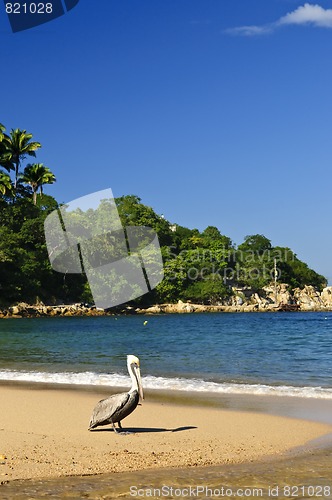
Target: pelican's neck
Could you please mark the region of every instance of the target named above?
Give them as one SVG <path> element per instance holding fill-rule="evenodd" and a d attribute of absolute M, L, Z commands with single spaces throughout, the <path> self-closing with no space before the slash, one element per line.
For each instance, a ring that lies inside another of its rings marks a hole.
<path fill-rule="evenodd" d="M 129 393 L 131 393 L 135 391 L 139 391 L 138 382 L 137 377 L 134 370 L 133 365 L 129 364 L 128 365 L 128 371 L 130 375 L 132 383 L 131 389 L 130 389 Z"/>

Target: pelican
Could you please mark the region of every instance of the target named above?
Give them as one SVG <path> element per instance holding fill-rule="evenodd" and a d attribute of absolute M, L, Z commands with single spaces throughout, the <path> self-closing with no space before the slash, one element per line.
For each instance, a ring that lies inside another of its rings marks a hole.
<path fill-rule="evenodd" d="M 131 389 L 128 392 L 116 394 L 109 397 L 98 402 L 92 413 L 88 430 L 91 430 L 99 426 L 112 424 L 114 432 L 119 432 L 115 427 L 114 423 L 118 423 L 119 430 L 122 430 L 121 421 L 135 410 L 139 402 L 139 399 L 143 400 L 144 399 L 140 373 L 140 363 L 138 358 L 133 355 L 127 355 L 127 363 L 128 371 L 132 381 Z"/>

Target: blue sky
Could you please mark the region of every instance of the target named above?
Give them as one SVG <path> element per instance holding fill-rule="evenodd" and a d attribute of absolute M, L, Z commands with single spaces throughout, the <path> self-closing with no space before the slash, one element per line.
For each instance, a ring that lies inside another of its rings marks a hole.
<path fill-rule="evenodd" d="M 82 0 L 66 15 L 39 27 L 13 34 L 3 10 L 0 15 L 0 37 L 2 49 L 2 63 L 0 121 L 8 128 L 24 128 L 44 145 L 36 157 L 56 174 L 57 183 L 46 190 L 60 201 L 68 201 L 91 192 L 111 187 L 115 196 L 135 194 L 172 222 L 202 230 L 209 225 L 216 226 L 239 245 L 246 235 L 260 233 L 271 239 L 273 245 L 290 246 L 308 265 L 332 280 L 331 188 L 332 142 L 332 2 L 307 3 L 294 0 Z"/>

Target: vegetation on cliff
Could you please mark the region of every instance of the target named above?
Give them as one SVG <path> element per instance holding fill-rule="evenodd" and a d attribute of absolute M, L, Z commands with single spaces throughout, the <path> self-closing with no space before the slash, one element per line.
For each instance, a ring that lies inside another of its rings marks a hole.
<path fill-rule="evenodd" d="M 137 305 L 171 302 L 181 300 L 207 304 L 218 304 L 231 295 L 235 287 L 248 287 L 257 291 L 275 280 L 288 284 L 290 288 L 312 285 L 321 290 L 326 284 L 326 279 L 307 266 L 287 247 L 273 247 L 269 238 L 259 234 L 247 236 L 237 247 L 228 236 L 224 235 L 215 227 L 209 226 L 203 231 L 187 228 L 169 222 L 150 207 L 143 204 L 138 196 L 129 195 L 115 199 L 123 226 L 151 226 L 158 234 L 164 262 L 164 278 L 156 289 L 135 301 Z M 48 214 L 58 207 L 57 200 L 43 193 L 43 185 L 55 182 L 55 177 L 51 170 L 39 163 L 23 165 L 28 157 L 36 157 L 36 152 L 42 146 L 32 139 L 32 135 L 23 130 L 17 129 L 7 134 L 4 126 L 0 126 L 0 305 L 7 305 L 22 301 L 32 303 L 39 300 L 45 303 L 66 302 L 93 302 L 85 275 L 65 274 L 58 273 L 51 268 L 47 252 L 44 234 L 44 221 Z"/>

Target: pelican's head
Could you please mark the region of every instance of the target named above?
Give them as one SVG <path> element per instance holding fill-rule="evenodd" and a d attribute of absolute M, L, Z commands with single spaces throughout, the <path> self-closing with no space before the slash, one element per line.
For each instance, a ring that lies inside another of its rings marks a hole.
<path fill-rule="evenodd" d="M 134 377 L 133 382 L 136 381 L 137 389 L 139 393 L 140 399 L 143 400 L 144 398 L 140 372 L 140 363 L 139 358 L 133 355 L 127 355 L 127 362 L 128 370 L 131 375 L 132 373 Z"/>
<path fill-rule="evenodd" d="M 139 358 L 133 355 L 127 355 L 127 362 L 128 366 L 134 364 L 136 364 L 139 368 L 140 364 Z"/>

